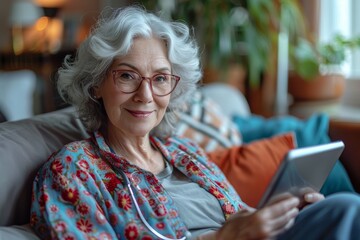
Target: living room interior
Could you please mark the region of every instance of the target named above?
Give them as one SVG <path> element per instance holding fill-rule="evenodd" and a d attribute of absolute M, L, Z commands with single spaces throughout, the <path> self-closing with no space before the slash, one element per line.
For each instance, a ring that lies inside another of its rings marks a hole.
<path fill-rule="evenodd" d="M 58 117 L 66 123 L 50 134 L 55 140 L 46 151 L 48 155 L 63 143 L 87 135 L 80 123 L 73 120 L 74 116 L 68 113 L 68 106 L 63 103 L 55 89 L 56 73 L 66 55 L 75 55 L 77 47 L 91 29 L 98 15 L 108 7 L 116 8 L 135 3 L 139 3 L 155 11 L 161 11 L 166 17 L 188 22 L 191 26 L 202 50 L 204 76 L 201 85 L 204 95 L 209 97 L 212 103 L 206 103 L 208 108 L 221 108 L 220 123 L 225 118 L 229 119 L 237 129 L 243 144 L 272 138 L 281 133 L 294 132 L 298 135 L 298 147 L 338 140 L 344 141 L 345 149 L 340 159 L 342 173 L 352 186 L 354 192 L 360 193 L 360 147 L 360 68 L 360 28 L 355 22 L 360 20 L 356 13 L 356 9 L 360 10 L 360 2 L 353 0 L 341 1 L 341 8 L 337 5 L 339 1 L 317 0 L 297 0 L 255 1 L 248 0 L 230 1 L 206 1 L 150 0 L 146 1 L 118 0 L 3 0 L 0 13 L 0 104 L 0 152 L 14 151 L 22 147 L 23 141 L 31 141 L 31 132 L 23 129 L 25 138 L 13 145 L 7 138 L 15 139 L 21 135 L 20 130 L 13 135 L 5 130 L 13 126 L 12 122 L 20 123 L 30 118 L 30 125 L 46 121 L 43 115 L 65 110 L 66 115 L 49 115 L 51 121 Z M 6 212 L 6 218 L 0 220 L 0 226 L 24 225 L 27 212 L 19 218 L 14 217 L 29 204 L 14 210 L 19 204 L 5 211 L 7 199 L 0 200 L 0 212 Z M 29 197 L 29 193 L 19 193 L 31 184 L 29 179 L 34 176 L 34 168 L 47 159 L 38 159 L 35 167 L 25 164 L 31 170 L 24 169 L 27 174 L 14 198 Z M 8 171 L 2 167 L 0 181 L 2 187 L 9 182 L 2 174 Z M 15 157 L 8 153 L 1 165 L 11 163 Z M 0 195 L 5 196 L 9 194 L 4 188 L 0 187 Z M 29 160 L 40 157 L 31 151 Z M 344 189 L 342 183 L 337 182 L 336 189 Z M 17 156 L 22 158 L 27 155 L 24 151 Z M 2 142 L 9 141 L 1 147 Z"/>
<path fill-rule="evenodd" d="M 298 85 L 293 86 L 293 72 L 304 71 L 311 75 L 315 67 L 311 56 L 297 57 L 294 52 L 307 52 L 299 46 L 298 42 L 305 40 L 315 48 L 321 42 L 330 43 L 337 33 L 346 36 L 345 40 L 356 39 L 359 34 L 355 24 L 351 24 L 356 17 L 346 12 L 356 8 L 357 2 L 348 0 L 337 13 L 319 0 L 310 3 L 306 1 L 284 1 L 283 15 L 290 11 L 294 13 L 291 20 L 302 22 L 294 26 L 281 27 L 285 21 L 281 19 L 281 8 L 275 4 L 268 6 L 260 1 L 256 5 L 246 1 L 212 1 L 206 4 L 195 1 L 181 1 L 180 5 L 174 0 L 165 4 L 160 1 L 139 1 L 144 5 L 156 11 L 168 12 L 169 16 L 190 23 L 194 28 L 194 33 L 203 49 L 204 78 L 202 83 L 222 82 L 232 85 L 243 93 L 249 102 L 252 112 L 266 117 L 287 114 L 307 116 L 314 111 L 325 111 L 334 115 L 346 115 L 350 118 L 358 118 L 357 110 L 359 99 L 355 90 L 359 88 L 357 63 L 360 53 L 358 45 L 352 49 L 334 44 L 333 48 L 341 48 L 341 52 L 331 53 L 346 56 L 340 67 L 331 71 L 345 75 L 347 85 L 342 80 L 327 84 L 328 93 L 322 99 L 320 92 L 315 90 L 318 99 L 312 99 L 311 93 L 304 97 L 297 95 L 302 89 L 293 94 L 293 89 L 299 89 Z M 94 0 L 89 1 L 43 0 L 19 0 L 15 1 L 5 0 L 2 5 L 1 14 L 0 61 L 0 68 L 2 72 L 18 70 L 31 70 L 36 76 L 35 101 L 30 112 L 37 114 L 51 111 L 60 107 L 53 86 L 54 73 L 60 66 L 65 55 L 74 54 L 77 46 L 87 34 L 98 15 L 105 7 L 121 7 L 138 1 L 116 1 Z M 250 39 L 249 31 L 260 39 L 259 42 Z M 171 9 L 176 3 L 180 10 L 175 13 Z M 206 20 L 206 14 L 212 14 L 210 20 Z M 341 19 L 349 19 L 335 22 L 337 15 Z M 263 16 L 264 22 L 259 22 L 260 16 Z M 311 81 L 300 81 L 302 85 Z M 317 58 L 321 57 L 316 49 Z M 298 65 L 304 69 L 298 71 Z M 222 9 L 217 11 L 211 10 L 215 8 Z M 332 7 L 336 10 L 336 2 Z M 315 84 L 307 88 L 313 89 Z M 271 30 L 264 31 L 264 27 Z M 288 36 L 284 38 L 285 31 Z M 227 30 L 226 25 L 231 26 Z"/>

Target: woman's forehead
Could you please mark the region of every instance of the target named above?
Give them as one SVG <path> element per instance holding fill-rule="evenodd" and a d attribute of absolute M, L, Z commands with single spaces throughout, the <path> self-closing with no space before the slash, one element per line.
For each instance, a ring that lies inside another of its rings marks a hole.
<path fill-rule="evenodd" d="M 168 58 L 167 49 L 164 40 L 157 38 L 151 37 L 153 38 L 141 38 L 139 37 L 134 39 L 134 41 L 131 47 L 126 55 L 120 56 L 115 57 L 113 61 L 112 66 L 122 65 L 123 64 L 136 66 L 141 65 L 147 65 L 157 67 L 157 65 L 161 65 L 161 67 L 170 67 L 170 62 Z"/>

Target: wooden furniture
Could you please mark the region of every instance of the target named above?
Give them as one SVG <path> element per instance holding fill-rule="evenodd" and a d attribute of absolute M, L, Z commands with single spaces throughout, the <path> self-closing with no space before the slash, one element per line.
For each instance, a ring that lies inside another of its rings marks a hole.
<path fill-rule="evenodd" d="M 345 143 L 345 147 L 344 151 L 341 156 L 340 159 L 346 169 L 351 181 L 353 184 L 357 192 L 360 192 L 360 121 L 348 120 L 335 118 L 330 120 L 329 131 L 329 135 L 332 140 L 341 140 Z"/>

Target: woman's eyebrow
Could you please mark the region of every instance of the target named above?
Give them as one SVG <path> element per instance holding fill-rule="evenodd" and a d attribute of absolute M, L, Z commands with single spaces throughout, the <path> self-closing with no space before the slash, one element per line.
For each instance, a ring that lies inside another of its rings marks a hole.
<path fill-rule="evenodd" d="M 117 67 L 126 66 L 134 69 L 137 70 L 137 69 L 134 65 L 126 63 L 119 63 L 114 66 Z"/>
<path fill-rule="evenodd" d="M 116 67 L 126 66 L 133 69 L 138 72 L 139 72 L 139 69 L 135 66 L 131 64 L 127 63 L 120 63 L 118 64 L 117 64 L 113 67 L 117 68 Z M 168 67 L 161 67 L 163 68 L 159 68 L 154 71 L 158 72 L 162 72 L 166 71 L 171 72 L 171 69 Z"/>
<path fill-rule="evenodd" d="M 160 68 L 155 71 L 160 72 L 166 71 L 171 72 L 171 70 L 167 67 L 162 67 L 164 68 Z"/>

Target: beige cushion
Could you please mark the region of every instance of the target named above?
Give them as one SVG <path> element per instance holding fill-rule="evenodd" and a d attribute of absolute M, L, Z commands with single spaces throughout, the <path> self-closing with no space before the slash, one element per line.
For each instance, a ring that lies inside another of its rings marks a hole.
<path fill-rule="evenodd" d="M 88 136 L 80 120 L 75 117 L 74 109 L 66 109 L 46 114 L 39 115 L 29 119 L 12 122 L 5 122 L 0 124 L 0 226 L 21 225 L 29 222 L 32 184 L 34 177 L 38 169 L 51 153 L 70 141 L 81 139 Z"/>
<path fill-rule="evenodd" d="M 194 93 L 187 110 L 179 114 L 179 120 L 176 126 L 176 134 L 193 140 L 206 151 L 212 151 L 230 147 L 236 145 L 240 145 L 242 142 L 242 138 L 240 133 L 237 128 L 231 120 L 231 118 L 224 114 L 219 105 L 212 99 L 208 98 L 198 91 Z"/>
<path fill-rule="evenodd" d="M 251 115 L 250 107 L 244 95 L 237 89 L 226 83 L 216 82 L 218 83 L 213 83 L 205 85 L 198 89 L 207 97 L 211 99 L 218 104 L 222 111 L 226 116 L 230 118 L 235 115 L 246 117 Z"/>

